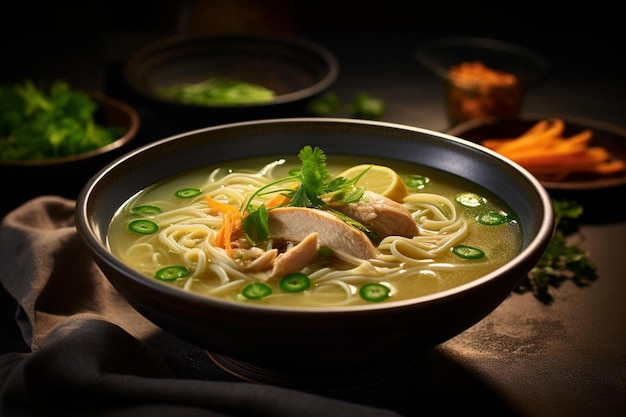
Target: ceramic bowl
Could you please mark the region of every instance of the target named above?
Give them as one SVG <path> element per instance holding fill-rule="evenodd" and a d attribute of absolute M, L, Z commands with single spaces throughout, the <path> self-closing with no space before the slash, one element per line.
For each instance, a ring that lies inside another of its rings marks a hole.
<path fill-rule="evenodd" d="M 485 317 L 504 301 L 529 270 L 536 264 L 550 240 L 554 221 L 550 197 L 538 181 L 521 168 L 476 144 L 438 132 L 385 122 L 328 118 L 288 118 L 242 122 L 201 129 L 166 138 L 139 148 L 114 161 L 93 177 L 81 192 L 76 205 L 76 226 L 89 252 L 109 280 L 138 311 L 163 329 L 206 350 L 217 364 L 246 380 L 286 384 L 319 384 L 362 381 L 395 371 L 428 349 L 459 334 Z M 157 182 L 191 169 L 242 158 L 295 154 L 305 145 L 319 146 L 327 155 L 344 154 L 368 159 L 374 156 L 423 165 L 463 177 L 495 193 L 518 214 L 523 230 L 521 252 L 504 266 L 474 281 L 449 290 L 418 298 L 359 306 L 304 308 L 275 307 L 220 300 L 183 291 L 136 272 L 118 259 L 106 244 L 109 223 L 119 207 L 139 191 Z"/>
<path fill-rule="evenodd" d="M 0 161 L 0 177 L 7 179 L 19 179 L 19 181 L 5 181 L 3 185 L 5 196 L 2 200 L 1 205 L 3 214 L 29 199 L 45 194 L 56 195 L 74 199 L 85 184 L 97 171 L 129 149 L 140 127 L 140 118 L 136 110 L 124 102 L 99 92 L 87 92 L 89 96 L 98 106 L 94 115 L 95 122 L 103 126 L 112 126 L 124 128 L 123 134 L 113 142 L 103 147 L 76 155 L 64 157 L 24 161 Z"/>
<path fill-rule="evenodd" d="M 326 91 L 332 86 L 339 74 L 339 65 L 334 55 L 325 47 L 307 39 L 285 36 L 184 34 L 159 40 L 136 51 L 126 62 L 123 74 L 128 85 L 154 109 L 177 121 L 182 126 L 193 128 L 251 119 L 299 116 L 303 115 L 309 102 Z M 275 95 L 272 100 L 258 103 L 238 104 L 205 103 L 201 104 L 185 102 L 159 94 L 163 88 L 200 83 L 213 78 L 219 78 L 256 84 L 272 91 Z"/>
<path fill-rule="evenodd" d="M 515 118 L 502 119 L 494 118 L 487 118 L 471 120 L 460 124 L 448 129 L 446 133 L 478 143 L 485 139 L 514 138 L 522 134 L 542 120 L 560 119 L 566 124 L 561 136 L 568 138 L 587 130 L 592 131 L 592 137 L 589 143 L 588 147 L 601 147 L 607 150 L 613 158 L 626 161 L 626 128 L 600 120 L 596 120 L 578 116 L 547 114 L 535 114 L 527 113 Z M 590 223 L 600 223 L 614 221 L 623 221 L 624 213 L 620 205 L 605 204 L 612 195 L 622 194 L 626 189 L 626 172 L 622 171 L 611 175 L 597 175 L 581 172 L 575 173 L 559 180 L 539 178 L 541 183 L 549 192 L 553 198 L 577 201 L 584 206 L 583 221 Z"/>

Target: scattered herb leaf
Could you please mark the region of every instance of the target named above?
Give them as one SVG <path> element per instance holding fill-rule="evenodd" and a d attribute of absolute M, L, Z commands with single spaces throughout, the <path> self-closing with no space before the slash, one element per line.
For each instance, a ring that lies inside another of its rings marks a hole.
<path fill-rule="evenodd" d="M 340 112 L 343 106 L 339 98 L 335 92 L 330 91 L 322 95 L 310 103 L 308 108 L 311 113 L 317 116 L 331 116 L 335 114 Z"/>
<path fill-rule="evenodd" d="M 355 118 L 379 120 L 385 115 L 385 103 L 380 99 L 363 92 L 360 92 L 354 99 L 350 106 L 350 115 Z"/>
<path fill-rule="evenodd" d="M 309 104 L 308 108 L 309 112 L 316 116 L 326 117 L 333 116 L 338 116 L 343 113 L 353 118 L 379 120 L 383 118 L 386 112 L 386 106 L 384 100 L 365 92 L 361 92 L 356 95 L 350 103 L 343 103 L 335 92 L 329 91 L 315 99 Z"/>
<path fill-rule="evenodd" d="M 574 201 L 562 200 L 552 200 L 555 212 L 555 229 L 551 240 L 540 260 L 521 282 L 515 290 L 516 294 L 532 291 L 536 298 L 549 305 L 554 299 L 550 293 L 550 288 L 556 288 L 569 279 L 581 288 L 597 278 L 597 268 L 585 250 L 575 244 L 571 243 L 571 238 L 580 234 L 579 225 L 576 220 L 583 214 L 583 206 Z"/>

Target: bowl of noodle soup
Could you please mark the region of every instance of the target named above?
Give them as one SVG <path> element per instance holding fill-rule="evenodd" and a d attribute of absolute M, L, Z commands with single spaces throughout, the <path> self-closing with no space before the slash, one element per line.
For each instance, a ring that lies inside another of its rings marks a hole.
<path fill-rule="evenodd" d="M 449 135 L 415 127 L 377 121 L 325 118 L 291 118 L 240 122 L 186 132 L 141 147 L 108 164 L 85 185 L 76 202 L 76 225 L 84 244 L 106 277 L 136 310 L 163 329 L 206 350 L 214 363 L 242 379 L 289 385 L 319 385 L 372 380 L 406 365 L 423 351 L 453 337 L 475 324 L 500 305 L 539 259 L 550 241 L 554 220 L 550 197 L 537 180 L 520 166 L 479 145 Z M 393 172 L 393 186 L 380 192 L 372 179 L 384 172 Z"/>

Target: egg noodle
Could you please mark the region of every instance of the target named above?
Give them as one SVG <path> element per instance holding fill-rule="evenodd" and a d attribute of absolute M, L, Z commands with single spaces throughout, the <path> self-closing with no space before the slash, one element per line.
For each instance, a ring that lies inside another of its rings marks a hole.
<path fill-rule="evenodd" d="M 148 276 L 154 277 L 157 271 L 169 265 L 183 265 L 190 271 L 190 275 L 177 280 L 172 284 L 191 292 L 241 301 L 240 293 L 243 287 L 252 282 L 271 282 L 270 273 L 247 271 L 221 247 L 213 245 L 223 221 L 223 215 L 209 208 L 205 195 L 219 202 L 241 208 L 257 189 L 276 180 L 275 167 L 281 164 L 277 161 L 256 172 L 233 171 L 220 168 L 214 170 L 200 187 L 202 194 L 184 201 L 184 206 L 169 200 L 148 201 L 140 194 L 128 202 L 117 215 L 128 224 L 133 206 L 149 204 L 162 208 L 162 212 L 153 214 L 148 217 L 160 227 L 158 233 L 133 236 L 133 241 L 124 248 L 110 239 L 109 244 L 122 261 Z M 450 199 L 441 195 L 413 190 L 402 201 L 417 224 L 420 234 L 411 238 L 392 236 L 385 237 L 378 245 L 379 255 L 372 259 L 364 260 L 339 251 L 334 254 L 336 259 L 328 265 L 311 265 L 301 271 L 310 278 L 311 288 L 297 294 L 276 291 L 259 302 L 265 304 L 318 306 L 363 304 L 359 297 L 358 287 L 369 282 L 381 283 L 390 289 L 390 299 L 401 299 L 397 282 L 411 275 L 414 283 L 419 276 L 438 282 L 442 280 L 442 275 L 452 270 L 476 268 L 475 262 L 454 261 L 450 249 L 466 239 L 471 232 L 464 211 Z M 277 193 L 264 193 L 254 197 L 252 204 L 257 205 L 268 202 Z M 253 247 L 242 251 L 267 251 L 274 245 L 270 239 L 263 248 Z M 442 288 L 442 284 L 436 284 L 437 291 Z M 282 184 L 275 189 L 285 189 Z"/>

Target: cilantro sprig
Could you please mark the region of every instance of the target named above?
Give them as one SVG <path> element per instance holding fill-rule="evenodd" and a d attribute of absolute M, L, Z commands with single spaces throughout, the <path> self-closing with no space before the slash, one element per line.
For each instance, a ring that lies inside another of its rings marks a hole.
<path fill-rule="evenodd" d="M 557 288 L 565 282 L 569 280 L 581 287 L 585 286 L 597 278 L 597 268 L 585 250 L 573 243 L 571 239 L 580 233 L 579 225 L 576 220 L 583 214 L 583 206 L 576 202 L 565 200 L 553 200 L 553 205 L 555 212 L 555 229 L 549 245 L 537 264 L 520 283 L 514 291 L 518 293 L 532 292 L 536 298 L 547 304 L 552 302 L 553 298 L 550 292 L 550 288 Z"/>
<path fill-rule="evenodd" d="M 365 190 L 354 185 L 367 170 L 352 179 L 341 177 L 332 178 L 326 163 L 326 156 L 323 150 L 318 147 L 307 145 L 300 150 L 298 156 L 301 161 L 301 168 L 291 171 L 289 176 L 283 177 L 260 188 L 252 194 L 242 208 L 242 213 L 247 213 L 242 224 L 243 229 L 249 240 L 254 243 L 264 241 L 269 238 L 269 233 L 267 208 L 264 204 L 260 206 L 255 206 L 251 203 L 257 196 L 272 193 L 278 193 L 286 197 L 288 202 L 282 207 L 293 207 L 324 208 L 326 205 L 320 196 L 332 194 L 335 199 L 348 203 L 358 201 Z M 297 183 L 297 188 L 283 188 L 276 190 L 276 186 L 283 183 Z M 354 225 L 366 229 L 363 225 Z M 352 223 L 357 223 L 353 219 Z"/>

